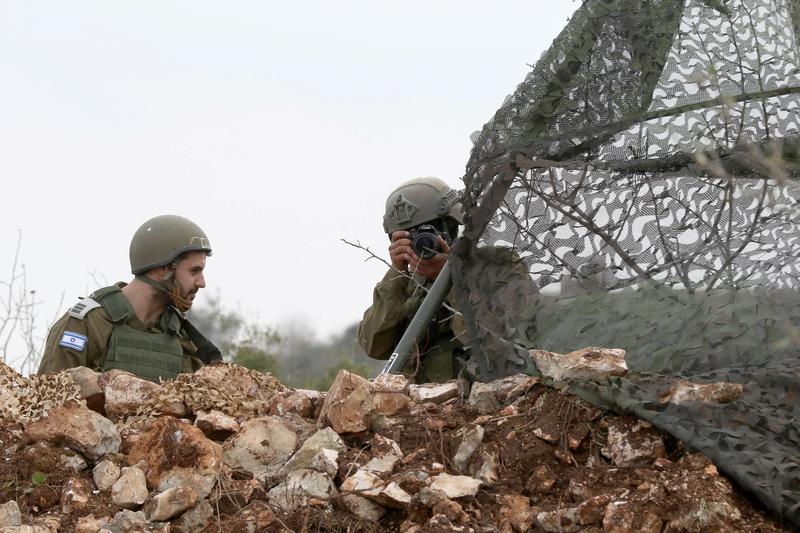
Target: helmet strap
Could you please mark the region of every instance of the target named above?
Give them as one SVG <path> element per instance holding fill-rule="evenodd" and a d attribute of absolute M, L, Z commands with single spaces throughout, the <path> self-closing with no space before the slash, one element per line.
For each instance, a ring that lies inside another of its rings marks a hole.
<path fill-rule="evenodd" d="M 163 293 L 168 297 L 174 307 L 182 313 L 188 311 L 191 307 L 193 302 L 183 296 L 177 283 L 172 279 L 164 281 L 157 281 L 142 274 L 136 274 L 135 278 Z"/>

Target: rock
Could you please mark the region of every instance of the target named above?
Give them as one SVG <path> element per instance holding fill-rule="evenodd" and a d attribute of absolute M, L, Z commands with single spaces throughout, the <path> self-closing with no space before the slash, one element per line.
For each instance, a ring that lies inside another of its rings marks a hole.
<path fill-rule="evenodd" d="M 101 414 L 105 414 L 104 407 L 104 395 L 103 388 L 100 381 L 102 374 L 85 367 L 80 366 L 66 369 L 66 372 L 70 374 L 78 389 L 81 397 L 85 400 L 88 408 Z"/>
<path fill-rule="evenodd" d="M 393 392 L 372 392 L 372 400 L 375 408 L 375 412 L 381 415 L 387 416 L 391 416 L 408 411 L 411 404 L 411 398 L 405 394 Z"/>
<path fill-rule="evenodd" d="M 95 518 L 93 514 L 89 514 L 78 519 L 75 526 L 75 533 L 96 533 L 102 529 L 106 529 L 110 521 L 110 517 Z"/>
<path fill-rule="evenodd" d="M 222 449 L 220 445 L 206 438 L 200 430 L 189 423 L 169 417 L 162 417 L 149 422 L 140 437 L 133 445 L 128 454 L 128 460 L 134 464 L 140 461 L 145 461 L 147 470 L 146 474 L 148 485 L 162 492 L 173 487 L 192 487 L 197 493 L 199 500 L 208 496 L 220 471 L 222 463 Z"/>
<path fill-rule="evenodd" d="M 594 496 L 595 492 L 593 489 L 594 484 L 593 480 L 585 481 L 581 481 L 574 479 L 569 480 L 568 491 L 573 502 L 580 503 L 585 501 Z"/>
<path fill-rule="evenodd" d="M 62 491 L 60 502 L 62 513 L 67 514 L 86 508 L 89 503 L 91 496 L 91 488 L 80 478 L 72 478 L 67 480 Z"/>
<path fill-rule="evenodd" d="M 307 439 L 285 464 L 280 469 L 278 475 L 282 476 L 295 469 L 310 468 L 320 471 L 327 472 L 332 460 L 337 469 L 338 454 L 346 449 L 346 446 L 337 433 L 330 428 L 323 428 Z M 325 449 L 332 453 L 324 453 Z"/>
<path fill-rule="evenodd" d="M 368 520 L 376 523 L 382 518 L 386 511 L 382 506 L 367 498 L 353 494 L 348 494 L 341 497 L 339 501 L 340 506 L 351 513 L 365 520 Z"/>
<path fill-rule="evenodd" d="M 223 454 L 224 463 L 233 470 L 243 470 L 251 473 L 255 478 L 262 480 L 277 474 L 294 453 L 298 443 L 298 437 L 285 420 L 274 416 L 265 416 L 248 420 L 243 425 L 239 433 L 225 443 Z"/>
<path fill-rule="evenodd" d="M 92 472 L 95 485 L 100 491 L 104 491 L 110 489 L 120 476 L 121 470 L 117 464 L 109 460 L 104 460 L 96 464 L 96 465 Z"/>
<path fill-rule="evenodd" d="M 728 403 L 740 397 L 744 389 L 742 385 L 738 383 L 725 382 L 703 383 L 695 383 L 684 380 L 680 380 L 672 385 L 668 390 L 659 395 L 659 402 L 663 404 L 666 403 L 683 404 L 691 402 L 710 403 Z"/>
<path fill-rule="evenodd" d="M 383 373 L 375 377 L 371 384 L 371 389 L 373 393 L 379 392 L 394 393 L 405 393 L 412 381 L 410 378 L 402 374 L 395 374 Z"/>
<path fill-rule="evenodd" d="M 45 441 L 57 446 L 64 445 L 82 454 L 91 460 L 95 460 L 108 453 L 114 453 L 118 451 L 120 444 L 120 437 L 115 426 L 111 421 L 86 407 L 71 403 L 52 409 L 48 415 L 27 425 L 25 432 L 26 437 L 33 442 Z"/>
<path fill-rule="evenodd" d="M 148 494 L 147 485 L 145 475 L 139 468 L 133 467 L 124 467 L 118 480 L 112 485 L 111 492 L 112 499 L 115 504 L 126 509 L 134 509 L 139 507 L 146 501 Z"/>
<path fill-rule="evenodd" d="M 367 498 L 385 507 L 402 508 L 408 505 L 411 500 L 411 495 L 394 482 L 387 482 L 383 480 L 375 474 L 364 469 L 360 469 L 353 475 L 349 477 L 341 484 L 341 492 L 357 492 L 359 496 Z"/>
<path fill-rule="evenodd" d="M 312 405 L 312 412 L 310 418 L 317 420 L 326 397 L 327 392 L 307 389 L 295 389 L 296 393 L 306 396 L 310 401 Z"/>
<path fill-rule="evenodd" d="M 405 393 L 410 382 L 409 378 L 401 374 L 380 374 L 371 383 L 371 387 L 372 397 L 376 412 L 387 416 L 391 416 L 401 412 L 407 411 L 410 405 L 411 401 L 410 397 Z"/>
<path fill-rule="evenodd" d="M 537 437 L 551 444 L 555 444 L 559 442 L 561 438 L 560 434 L 553 430 L 558 429 L 554 427 L 537 427 L 533 429 L 533 434 Z"/>
<path fill-rule="evenodd" d="M 213 509 L 206 499 L 185 512 L 172 522 L 171 532 L 176 533 L 192 533 L 206 530 L 206 526 L 210 521 L 213 515 Z"/>
<path fill-rule="evenodd" d="M 268 412 L 270 415 L 279 416 L 288 413 L 294 413 L 304 418 L 313 418 L 314 408 L 311 398 L 306 394 L 295 391 L 282 391 L 271 398 Z"/>
<path fill-rule="evenodd" d="M 153 497 L 145 506 L 143 510 L 148 520 L 153 521 L 165 521 L 170 519 L 182 512 L 195 506 L 197 502 L 197 493 L 190 487 L 173 487 Z"/>
<path fill-rule="evenodd" d="M 222 441 L 240 430 L 240 426 L 233 417 L 216 410 L 209 411 L 201 411 L 196 414 L 194 425 L 200 429 L 209 439 Z"/>
<path fill-rule="evenodd" d="M 601 495 L 590 499 L 575 507 L 556 509 L 552 511 L 541 512 L 536 515 L 535 520 L 537 525 L 546 531 L 550 532 L 571 531 L 577 531 L 583 529 L 583 526 L 590 526 L 598 523 L 602 521 L 608 505 L 612 498 L 610 495 Z"/>
<path fill-rule="evenodd" d="M 135 414 L 140 407 L 156 396 L 161 387 L 156 383 L 139 378 L 128 372 L 122 371 L 117 369 L 104 373 L 100 380 L 104 392 L 105 400 L 104 408 L 106 415 L 113 420 L 120 420 Z"/>
<path fill-rule="evenodd" d="M 475 477 L 485 484 L 491 484 L 496 483 L 499 479 L 498 471 L 497 468 L 499 460 L 497 452 L 493 451 L 483 450 L 481 453 L 481 460 L 480 467 L 474 475 Z"/>
<path fill-rule="evenodd" d="M 452 380 L 444 383 L 435 383 L 419 385 L 409 385 L 409 394 L 412 400 L 418 403 L 431 402 L 438 404 L 442 403 L 448 400 L 459 396 L 459 385 L 457 381 Z"/>
<path fill-rule="evenodd" d="M 623 466 L 638 462 L 645 462 L 652 463 L 656 458 L 665 457 L 666 451 L 663 439 L 660 434 L 647 423 L 642 421 L 631 423 L 625 422 L 620 419 L 613 419 L 609 424 L 608 430 L 607 445 L 601 449 L 601 453 L 617 466 Z"/>
<path fill-rule="evenodd" d="M 519 397 L 524 395 L 535 385 L 539 382 L 539 378 L 523 374 L 518 374 L 500 379 L 487 383 L 474 382 L 472 385 L 467 403 L 475 408 L 481 413 L 491 413 L 499 410 L 501 406 Z"/>
<path fill-rule="evenodd" d="M 727 502 L 723 501 L 710 501 L 702 500 L 696 503 L 696 507 L 691 509 L 687 509 L 677 518 L 671 521 L 667 525 L 667 531 L 689 531 L 693 532 L 710 531 L 719 531 L 725 529 L 725 525 L 734 520 L 738 520 L 742 517 L 738 509 Z"/>
<path fill-rule="evenodd" d="M 416 494 L 425 486 L 425 482 L 429 477 L 428 473 L 418 470 L 409 470 L 401 473 L 397 478 L 398 485 L 405 491 L 411 494 Z"/>
<path fill-rule="evenodd" d="M 146 518 L 143 512 L 139 511 L 132 511 L 126 509 L 117 513 L 112 520 L 105 528 L 112 533 L 131 533 L 141 531 L 145 531 L 147 524 Z"/>
<path fill-rule="evenodd" d="M 500 511 L 500 528 L 506 531 L 515 531 L 523 533 L 529 530 L 532 526 L 534 520 L 534 516 L 529 504 L 528 498 L 522 495 L 516 494 L 507 494 L 498 497 L 501 506 Z"/>
<path fill-rule="evenodd" d="M 628 371 L 625 361 L 625 350 L 604 348 L 588 347 L 564 355 L 542 350 L 531 350 L 529 353 L 544 376 L 554 380 L 593 381 L 603 382 L 614 376 L 625 376 Z"/>
<path fill-rule="evenodd" d="M 462 439 L 453 458 L 453 464 L 459 472 L 463 472 L 471 458 L 482 442 L 484 435 L 484 428 L 479 425 L 470 428 L 463 432 Z"/>
<path fill-rule="evenodd" d="M 435 503 L 431 509 L 434 516 L 441 515 L 447 518 L 448 522 L 455 524 L 464 523 L 468 517 L 460 504 L 454 501 L 447 499 Z"/>
<path fill-rule="evenodd" d="M 327 501 L 338 492 L 329 474 L 310 469 L 304 468 L 291 471 L 284 480 L 269 491 L 269 501 L 286 511 L 291 511 L 306 505 L 309 498 L 321 499 Z"/>
<path fill-rule="evenodd" d="M 380 477 L 371 472 L 361 469 L 359 469 L 356 473 L 346 478 L 340 488 L 342 492 L 356 492 L 360 495 L 366 496 L 369 495 L 373 496 L 377 495 L 386 484 Z"/>
<path fill-rule="evenodd" d="M 16 501 L 14 500 L 10 500 L 0 506 L 0 527 L 11 526 L 20 526 L 22 523 L 20 510 Z"/>
<path fill-rule="evenodd" d="M 464 497 L 475 497 L 481 484 L 481 481 L 468 476 L 453 476 L 445 473 L 441 473 L 431 478 L 432 481 L 430 487 L 435 490 L 440 490 L 450 499 L 454 499 Z"/>
<path fill-rule="evenodd" d="M 467 526 L 455 524 L 445 515 L 440 513 L 432 516 L 425 525 L 426 526 L 425 531 L 444 531 L 456 533 L 471 531 L 471 528 L 467 530 Z"/>
<path fill-rule="evenodd" d="M 633 531 L 644 533 L 660 533 L 662 530 L 663 522 L 659 516 L 652 511 L 645 511 L 642 513 L 624 501 L 613 501 L 607 504 L 602 522 L 603 530 L 613 533 L 627 533 Z M 670 531 L 682 531 L 680 530 L 673 530 L 667 529 Z"/>
<path fill-rule="evenodd" d="M 379 435 L 375 435 L 372 440 L 370 451 L 373 456 L 363 467 L 364 470 L 371 472 L 381 477 L 387 476 L 391 474 L 396 464 L 403 458 L 403 454 L 398 444 L 394 441 Z"/>
<path fill-rule="evenodd" d="M 367 430 L 371 417 L 375 411 L 375 407 L 371 397 L 370 385 L 368 380 L 343 369 L 337 375 L 334 382 L 329 390 L 319 416 L 318 423 L 323 426 L 328 425 L 338 433 L 358 433 Z"/>
<path fill-rule="evenodd" d="M 551 492 L 557 480 L 555 473 L 551 469 L 544 465 L 540 465 L 533 471 L 526 484 L 526 488 L 529 494 L 533 495 L 538 494 L 545 494 Z"/>
<path fill-rule="evenodd" d="M 385 507 L 402 509 L 408 506 L 411 502 L 412 496 L 396 483 L 394 482 L 389 482 L 386 486 L 382 488 L 376 496 L 370 498 Z"/>
<path fill-rule="evenodd" d="M 418 491 L 417 497 L 419 502 L 428 507 L 431 508 L 436 504 L 444 500 L 448 499 L 447 495 L 443 491 L 429 487 L 424 487 Z"/>

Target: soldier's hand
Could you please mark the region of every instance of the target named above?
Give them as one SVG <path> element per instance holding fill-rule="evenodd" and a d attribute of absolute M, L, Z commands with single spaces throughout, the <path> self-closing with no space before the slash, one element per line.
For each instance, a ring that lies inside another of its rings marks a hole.
<path fill-rule="evenodd" d="M 393 267 L 401 272 L 405 272 L 408 268 L 410 256 L 413 252 L 411 248 L 411 242 L 408 231 L 399 230 L 391 233 L 391 243 L 389 247 L 390 260 Z"/>
<path fill-rule="evenodd" d="M 408 263 L 410 272 L 414 272 L 433 280 L 437 277 L 447 260 L 449 252 L 449 247 L 446 241 L 440 236 L 438 236 L 442 252 L 438 253 L 433 257 L 429 259 L 420 259 L 409 245 L 409 258 Z"/>

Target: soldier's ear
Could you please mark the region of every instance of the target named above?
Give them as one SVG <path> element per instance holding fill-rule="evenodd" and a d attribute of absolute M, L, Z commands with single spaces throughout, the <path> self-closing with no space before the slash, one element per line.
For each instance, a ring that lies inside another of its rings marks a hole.
<path fill-rule="evenodd" d="M 168 265 L 166 266 L 158 267 L 150 270 L 145 273 L 146 276 L 156 281 L 165 281 L 171 279 L 174 274 L 174 269 L 172 265 Z"/>

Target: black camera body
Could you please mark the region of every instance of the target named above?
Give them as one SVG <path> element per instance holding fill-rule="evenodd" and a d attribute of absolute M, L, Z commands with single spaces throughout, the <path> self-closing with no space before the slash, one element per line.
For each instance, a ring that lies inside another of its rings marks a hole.
<path fill-rule="evenodd" d="M 412 248 L 416 254 L 421 259 L 429 259 L 433 257 L 438 253 L 442 251 L 439 239 L 441 233 L 437 227 L 432 224 L 426 223 L 414 227 L 409 229 L 409 237 L 412 243 Z"/>

